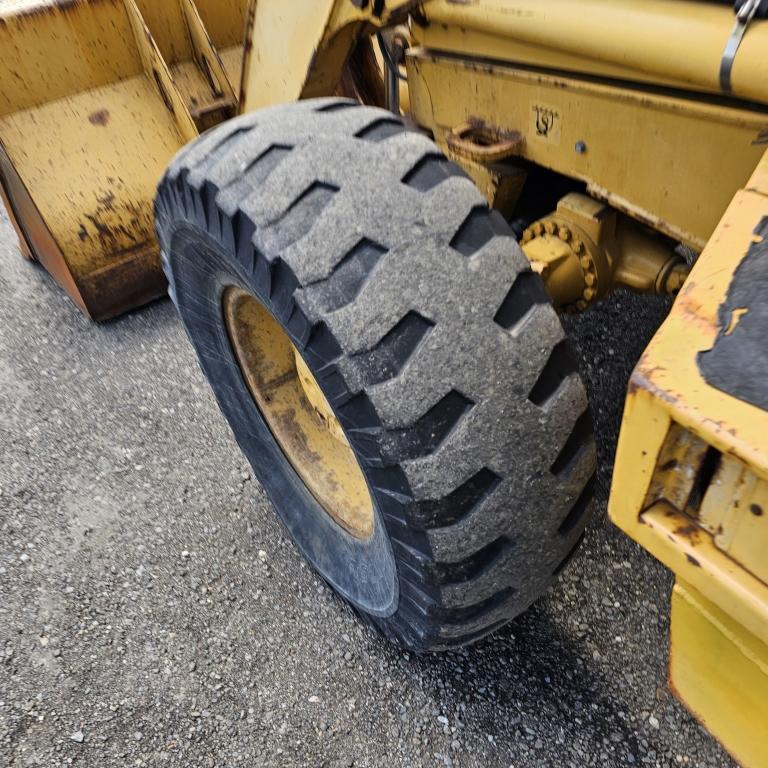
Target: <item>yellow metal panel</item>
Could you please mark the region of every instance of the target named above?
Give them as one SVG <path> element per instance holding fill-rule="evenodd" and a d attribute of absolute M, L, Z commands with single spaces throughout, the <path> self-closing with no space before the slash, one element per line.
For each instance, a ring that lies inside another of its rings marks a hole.
<path fill-rule="evenodd" d="M 408 11 L 420 5 L 419 0 L 385 0 L 381 3 L 360 3 L 360 8 L 348 0 L 298 0 L 289 3 L 284 0 L 258 0 L 251 8 L 247 36 L 248 40 L 241 93 L 241 111 L 251 111 L 275 104 L 306 98 L 333 94 L 339 84 L 343 68 L 352 49 L 362 32 L 395 24 L 407 18 Z"/>
<path fill-rule="evenodd" d="M 65 290 L 75 304 L 83 313 L 90 314 L 80 289 L 75 282 L 58 245 L 46 225 L 34 201 L 18 175 L 4 147 L 0 141 L 0 198 L 5 205 L 18 235 L 21 252 L 26 258 L 39 261 Z"/>
<path fill-rule="evenodd" d="M 609 511 L 614 522 L 726 613 L 763 641 L 768 641 L 768 586 L 733 558 L 737 558 L 763 577 L 765 566 L 759 565 L 768 545 L 762 520 L 750 521 L 744 531 L 756 539 L 746 543 L 737 531 L 728 547 L 731 557 L 719 548 L 711 535 L 683 511 L 658 502 L 646 510 L 648 492 L 672 421 L 691 432 L 725 456 L 737 460 L 762 482 L 768 481 L 768 412 L 708 384 L 698 366 L 698 352 L 711 349 L 720 329 L 718 309 L 725 300 L 734 272 L 752 244 L 754 227 L 768 214 L 768 197 L 758 191 L 764 189 L 767 154 L 743 192 L 737 193 L 679 295 L 671 313 L 646 350 L 631 379 L 618 446 Z M 709 509 L 704 522 L 714 520 L 714 513 Z M 734 488 L 731 501 L 738 499 L 739 491 Z"/>
<path fill-rule="evenodd" d="M 244 111 L 252 111 L 270 105 L 299 99 L 313 57 L 322 40 L 336 0 L 311 0 L 301 3 L 287 3 L 283 0 L 259 0 L 256 4 L 250 35 L 251 44 L 243 90 L 245 94 Z"/>
<path fill-rule="evenodd" d="M 243 59 L 243 47 L 240 43 L 227 48 L 219 49 L 219 55 L 227 77 L 236 95 L 240 93 Z"/>
<path fill-rule="evenodd" d="M 199 131 L 234 113 L 237 101 L 224 67 L 192 0 L 93 0 L 57 3 L 50 0 L 0 1 L 0 174 L 5 198 L 24 245 L 48 269 L 81 309 L 97 319 L 107 318 L 162 294 L 165 289 L 154 234 L 152 207 L 156 184 L 173 154 Z M 229 0 L 218 7 L 217 31 L 231 47 L 228 62 L 238 84 L 241 47 L 231 44 L 238 26 L 242 37 L 246 0 Z M 204 0 L 209 16 L 215 10 Z"/>
<path fill-rule="evenodd" d="M 130 252 L 154 246 L 154 227 L 151 206 L 155 187 L 169 159 L 184 143 L 162 102 L 156 96 L 148 79 L 141 75 L 115 84 L 104 86 L 40 107 L 0 118 L 0 133 L 10 158 L 28 189 L 32 190 L 39 209 L 60 248 L 65 252 L 76 280 Z M 76 142 L 77 151 L 62 152 L 62 147 L 71 147 Z"/>
<path fill-rule="evenodd" d="M 169 66 L 181 61 L 192 58 L 193 49 L 184 17 L 181 0 L 134 0 L 139 12 L 162 56 Z"/>
<path fill-rule="evenodd" d="M 715 545 L 713 538 L 696 524 L 689 516 L 676 510 L 663 502 L 658 502 L 635 519 L 634 527 L 625 531 L 668 567 L 695 587 L 756 636 L 768 642 L 768 586 L 749 572 Z M 612 511 L 611 515 L 616 523 L 625 528 Z"/>
<path fill-rule="evenodd" d="M 139 50 L 145 71 L 149 79 L 157 90 L 185 142 L 193 139 L 197 134 L 197 129 L 176 81 L 154 38 L 147 25 L 135 0 L 124 0 L 133 31 L 135 43 Z"/>
<path fill-rule="evenodd" d="M 211 91 L 214 97 L 222 100 L 233 106 L 237 101 L 235 93 L 227 75 L 218 51 L 214 45 L 208 31 L 205 27 L 194 0 L 181 0 L 185 18 L 194 50 L 195 58 L 197 62 L 202 68 L 208 82 L 209 90 L 207 97 L 210 101 Z"/>
<path fill-rule="evenodd" d="M 239 100 L 248 27 L 248 8 L 256 0 L 204 0 L 195 0 L 195 5 L 203 25 L 217 51 L 227 77 L 237 100 Z"/>
<path fill-rule="evenodd" d="M 88 3 L 79 2 L 55 6 L 48 2 L 30 2 L 22 4 L 20 11 L 14 13 L 0 2 L 0 13 L 3 23 L 0 32 L 0 115 L 25 109 L 138 74 L 142 71 L 141 59 L 133 46 L 115 45 L 115 40 L 131 39 L 132 33 L 123 0 L 94 0 Z"/>
<path fill-rule="evenodd" d="M 451 0 L 432 0 L 423 7 L 429 23 L 425 27 L 413 26 L 416 41 L 433 49 L 468 54 L 486 59 L 506 60 L 550 68 L 715 92 L 720 92 L 719 73 L 723 50 L 734 23 L 733 9 L 725 4 L 678 0 L 549 0 L 474 0 L 470 3 Z M 768 103 L 768 22 L 755 22 L 748 30 L 736 57 L 732 74 L 733 94 L 746 99 Z"/>
<path fill-rule="evenodd" d="M 673 591 L 670 636 L 670 683 L 679 697 L 745 768 L 764 768 L 768 762 L 768 645 L 747 631 L 690 585 L 678 579 Z"/>
<path fill-rule="evenodd" d="M 695 353 L 711 348 L 719 329 L 716 311 L 725 298 L 734 271 L 752 243 L 752 229 L 768 212 L 768 199 L 754 192 L 744 191 L 737 194 L 726 215 L 693 269 L 667 320 L 650 344 L 633 376 L 632 389 L 644 388 L 663 399 L 664 407 L 678 423 L 694 431 L 719 450 L 737 456 L 759 475 L 768 479 L 768 413 L 708 385 L 699 370 Z"/>
<path fill-rule="evenodd" d="M 51 6 L 48 2 L 27 3 L 22 12 L 11 14 L 0 5 L 3 27 L 0 31 L 0 115 L 31 107 L 141 73 L 141 61 L 133 46 L 114 46 L 115 39 L 131 39 L 131 29 L 121 0 L 97 0 L 92 3 L 75 3 L 64 6 Z M 55 41 L 55 45 L 40 45 L 43 40 Z"/>
<path fill-rule="evenodd" d="M 659 501 L 646 508 L 646 499 L 649 494 L 665 441 L 672 425 L 666 399 L 660 399 L 657 393 L 637 386 L 632 382 L 626 403 L 617 452 L 609 509 L 611 519 L 629 535 L 672 570 L 694 586 L 757 636 L 768 640 L 768 587 L 715 545 L 714 539 L 689 516 L 666 501 Z"/>
<path fill-rule="evenodd" d="M 242 49 L 245 40 L 246 20 L 248 0 L 195 0 L 195 4 L 205 27 L 214 45 L 219 49 L 234 47 Z"/>
<path fill-rule="evenodd" d="M 763 195 L 768 196 L 768 152 L 767 150 L 754 172 L 747 185 L 747 189 Z M 762 139 L 764 145 L 768 140 L 768 131 Z"/>
<path fill-rule="evenodd" d="M 169 0 L 159 3 L 154 0 L 125 0 L 129 5 L 135 1 L 137 11 L 133 16 L 139 18 L 148 31 L 162 61 L 169 71 L 188 111 L 196 118 L 209 109 L 227 105 L 234 107 L 236 99 L 219 58 L 218 53 L 204 25 L 194 0 Z M 247 0 L 230 1 L 215 14 L 207 14 L 217 19 L 217 29 L 224 30 L 237 25 L 237 21 L 243 19 Z M 244 27 L 240 26 L 241 46 Z M 144 44 L 137 40 L 140 47 Z"/>
<path fill-rule="evenodd" d="M 763 512 L 768 478 L 768 412 L 708 384 L 698 367 L 698 353 L 711 348 L 722 327 L 718 310 L 726 299 L 734 274 L 755 241 L 755 229 L 768 214 L 768 152 L 743 190 L 737 193 L 691 273 L 668 318 L 647 349 L 631 378 L 618 446 L 609 509 L 613 522 L 675 572 L 678 578 L 672 600 L 670 682 L 684 703 L 744 766 L 758 768 L 768 765 L 768 586 L 765 554 L 768 549 L 768 530 Z"/>
<path fill-rule="evenodd" d="M 432 130 L 441 146 L 446 144 L 446 134 L 455 127 L 478 119 L 504 130 L 521 132 L 525 140 L 518 156 L 588 183 L 590 192 L 630 215 L 700 250 L 704 246 L 735 192 L 745 185 L 765 149 L 754 142 L 768 126 L 766 113 L 721 106 L 699 101 L 487 63 L 475 63 L 417 48 L 407 55 L 412 110 L 416 121 Z"/>
<path fill-rule="evenodd" d="M 768 585 L 768 554 L 765 547 L 768 542 L 768 482 L 757 477 L 743 463 L 732 457 L 723 456 L 718 470 L 712 479 L 712 483 L 702 502 L 697 521 L 714 536 L 716 546 L 727 553 L 736 561 Z"/>
<path fill-rule="evenodd" d="M 173 82 L 182 97 L 182 108 L 187 110 L 191 116 L 201 106 L 209 104 L 212 100 L 211 87 L 201 72 L 196 62 L 192 60 L 188 60 L 170 64 L 169 69 Z M 198 134 L 196 129 L 190 134 L 190 140 Z"/>

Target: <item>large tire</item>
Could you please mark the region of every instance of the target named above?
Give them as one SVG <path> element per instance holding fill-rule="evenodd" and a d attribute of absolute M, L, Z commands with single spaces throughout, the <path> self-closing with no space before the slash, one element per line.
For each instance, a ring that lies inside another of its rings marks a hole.
<path fill-rule="evenodd" d="M 156 204 L 157 229 L 170 292 L 205 373 L 239 443 L 299 547 L 327 581 L 388 638 L 416 651 L 442 649 L 478 640 L 524 610 L 548 587 L 579 544 L 586 521 L 596 460 L 587 399 L 558 318 L 504 220 L 489 208 L 471 181 L 424 136 L 409 130 L 389 113 L 335 98 L 280 106 L 234 119 L 203 135 L 177 155 L 160 184 Z M 222 315 L 222 292 L 234 284 L 255 295 L 287 331 L 332 406 L 361 465 L 376 508 L 375 534 L 362 542 L 334 523 L 305 487 L 274 440 L 252 398 L 236 362 Z"/>

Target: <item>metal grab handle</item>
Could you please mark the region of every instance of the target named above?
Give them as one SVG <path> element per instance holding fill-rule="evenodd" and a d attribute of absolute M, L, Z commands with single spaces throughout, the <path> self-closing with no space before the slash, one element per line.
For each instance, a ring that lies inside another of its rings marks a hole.
<path fill-rule="evenodd" d="M 482 164 L 490 164 L 521 153 L 525 138 L 518 131 L 506 131 L 477 120 L 471 120 L 450 130 L 446 135 L 446 141 L 450 150 L 457 155 Z"/>
<path fill-rule="evenodd" d="M 736 54 L 748 27 L 757 14 L 761 0 L 746 0 L 736 11 L 736 20 L 723 52 L 719 76 L 721 90 L 727 93 L 732 91 L 731 74 Z"/>

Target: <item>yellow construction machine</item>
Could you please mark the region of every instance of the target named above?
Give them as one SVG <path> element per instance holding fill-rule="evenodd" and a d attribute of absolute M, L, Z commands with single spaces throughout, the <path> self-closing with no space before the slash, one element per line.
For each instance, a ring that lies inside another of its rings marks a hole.
<path fill-rule="evenodd" d="M 768 158 L 768 2 L 757 0 L 406 0 L 0 0 L 0 182 L 25 255 L 42 263 L 84 312 L 102 321 L 169 291 L 224 414 L 297 545 L 326 580 L 374 627 L 406 648 L 436 650 L 474 641 L 509 621 L 546 589 L 577 549 L 587 521 L 596 460 L 587 398 L 557 313 L 586 311 L 616 286 L 676 297 L 671 313 L 641 358 L 629 385 L 609 509 L 614 522 L 674 571 L 669 681 L 682 700 L 745 766 L 768 766 Z"/>

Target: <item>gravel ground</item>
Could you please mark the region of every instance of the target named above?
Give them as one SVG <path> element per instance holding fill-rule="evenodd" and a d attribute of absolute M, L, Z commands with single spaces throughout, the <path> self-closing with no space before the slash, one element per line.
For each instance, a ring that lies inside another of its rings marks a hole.
<path fill-rule="evenodd" d="M 305 564 L 285 534 L 219 414 L 169 302 L 164 301 L 101 327 L 83 320 L 43 271 L 19 258 L 11 226 L 0 218 L 0 762 L 3 766 L 484 766 L 730 766 L 730 759 L 673 698 L 666 687 L 670 574 L 611 525 L 604 516 L 611 462 L 628 372 L 666 310 L 665 304 L 621 294 L 571 323 L 594 399 L 602 465 L 595 518 L 580 554 L 552 592 L 512 625 L 474 647 L 450 654 L 419 657 L 400 652 L 366 630 Z"/>

